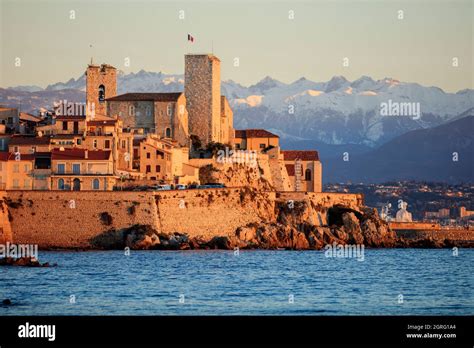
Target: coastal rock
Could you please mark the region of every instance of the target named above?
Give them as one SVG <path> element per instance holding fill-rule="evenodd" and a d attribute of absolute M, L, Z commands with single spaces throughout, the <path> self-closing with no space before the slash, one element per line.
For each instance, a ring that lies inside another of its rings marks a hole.
<path fill-rule="evenodd" d="M 310 244 L 304 233 L 296 231 L 293 235 L 293 248 L 297 250 L 303 250 L 310 249 Z"/>
<path fill-rule="evenodd" d="M 130 234 L 126 238 L 126 247 L 127 245 L 130 249 L 137 250 L 144 250 L 154 248 L 158 245 L 160 245 L 160 241 L 159 237 L 155 234 L 151 235 L 141 235 L 139 236 Z"/>
<path fill-rule="evenodd" d="M 157 232 L 152 228 L 148 225 L 136 225 L 131 228 L 123 231 L 123 234 L 125 242 L 125 246 L 133 250 L 139 250 L 154 249 L 161 244 L 160 239 Z"/>
<path fill-rule="evenodd" d="M 292 209 L 286 204 L 279 204 L 273 214 L 278 217 L 275 222 L 271 219 L 258 223 L 251 223 L 236 229 L 232 235 L 218 235 L 210 237 L 196 236 L 190 237 L 185 233 L 178 232 L 170 233 L 161 233 L 146 225 L 136 225 L 117 231 L 112 230 L 95 239 L 95 244 L 107 249 L 128 247 L 141 250 L 152 249 L 166 250 L 211 249 L 231 250 L 237 247 L 245 249 L 289 249 L 294 250 L 321 249 L 328 244 L 361 244 L 371 247 L 440 247 L 447 246 L 450 242 L 442 242 L 428 239 L 408 240 L 398 237 L 380 217 L 375 209 L 361 207 L 360 211 L 339 205 L 328 209 L 328 226 L 321 226 L 313 223 L 316 208 L 303 202 L 296 202 Z M 246 202 L 259 193 L 250 189 L 242 191 L 242 199 Z"/>
<path fill-rule="evenodd" d="M 221 237 L 217 236 L 217 237 L 212 238 L 208 243 L 209 248 L 214 249 L 221 249 L 228 250 L 233 249 L 233 245 L 229 237 Z"/>
<path fill-rule="evenodd" d="M 256 224 L 251 224 L 246 226 L 238 228 L 236 232 L 236 235 L 240 240 L 249 244 L 258 244 L 257 237 Z"/>
<path fill-rule="evenodd" d="M 48 262 L 42 264 L 35 258 L 26 257 L 16 258 L 7 257 L 3 258 L 0 258 L 0 266 L 13 266 L 34 267 L 46 267 L 57 266 L 57 264 L 50 265 Z"/>
<path fill-rule="evenodd" d="M 360 221 L 353 212 L 347 212 L 342 214 L 342 219 L 344 230 L 347 235 L 347 241 L 351 244 L 364 244 L 364 237 L 361 228 Z"/>
<path fill-rule="evenodd" d="M 272 185 L 263 177 L 261 170 L 258 165 L 254 167 L 249 165 L 234 163 L 213 163 L 215 164 L 201 167 L 199 171 L 199 178 L 201 183 L 222 183 L 229 187 L 248 187 L 262 191 L 267 191 L 273 189 Z"/>

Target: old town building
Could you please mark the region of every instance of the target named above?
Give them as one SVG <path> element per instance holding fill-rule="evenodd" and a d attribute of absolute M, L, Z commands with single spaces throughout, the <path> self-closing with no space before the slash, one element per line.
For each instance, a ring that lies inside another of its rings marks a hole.
<path fill-rule="evenodd" d="M 277 191 L 307 191 L 320 192 L 322 188 L 322 169 L 317 151 L 281 151 L 278 136 L 264 129 L 251 129 L 233 130 L 233 113 L 227 98 L 221 94 L 220 59 L 212 54 L 185 54 L 184 92 L 133 92 L 117 95 L 117 69 L 107 64 L 90 64 L 86 71 L 86 103 L 70 103 L 65 100 L 55 103 L 54 111 L 46 113 L 39 118 L 25 113 L 20 117 L 17 109 L 0 107 L 0 158 L 1 166 L 0 183 L 4 189 L 60 190 L 104 190 L 123 189 L 123 183 L 126 179 L 128 186 L 158 184 L 184 184 L 199 183 L 199 174 L 202 167 L 217 163 L 216 149 L 226 148 L 228 156 L 251 155 L 267 169 L 259 171 L 271 180 Z"/>

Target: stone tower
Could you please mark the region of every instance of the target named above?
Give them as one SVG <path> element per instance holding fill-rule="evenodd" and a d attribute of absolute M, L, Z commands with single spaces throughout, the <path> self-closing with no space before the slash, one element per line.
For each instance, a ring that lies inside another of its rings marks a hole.
<path fill-rule="evenodd" d="M 117 92 L 117 72 L 115 67 L 107 64 L 97 65 L 89 64 L 86 73 L 86 99 L 88 107 L 88 111 L 93 106 L 96 115 L 107 115 L 106 100 L 104 99 L 116 96 Z"/>
<path fill-rule="evenodd" d="M 198 136 L 203 146 L 212 141 L 221 143 L 220 132 L 221 123 L 220 119 L 221 111 L 220 78 L 220 59 L 211 54 L 187 54 L 185 57 L 185 86 L 186 108 L 188 112 L 189 128 L 189 134 Z"/>

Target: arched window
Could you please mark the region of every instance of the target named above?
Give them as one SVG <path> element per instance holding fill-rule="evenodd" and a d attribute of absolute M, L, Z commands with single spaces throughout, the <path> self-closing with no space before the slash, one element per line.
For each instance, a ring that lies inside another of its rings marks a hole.
<path fill-rule="evenodd" d="M 92 186 L 93 190 L 99 190 L 100 186 L 99 179 L 97 179 L 97 178 L 93 180 L 93 182 Z"/>
<path fill-rule="evenodd" d="M 64 180 L 65 179 L 59 179 L 58 182 L 58 188 L 59 190 L 63 190 L 65 189 Z"/>
<path fill-rule="evenodd" d="M 76 177 L 73 181 L 73 190 L 76 191 L 80 191 L 81 189 L 81 184 L 79 179 L 77 178 Z"/>
<path fill-rule="evenodd" d="M 99 102 L 104 102 L 105 100 L 105 87 L 104 85 L 100 85 L 99 88 L 98 96 L 99 100 Z"/>
<path fill-rule="evenodd" d="M 130 105 L 129 108 L 129 116 L 134 116 L 135 114 L 135 109 L 134 105 Z"/>
<path fill-rule="evenodd" d="M 172 116 L 173 114 L 173 105 L 174 104 L 170 103 L 167 106 L 167 114 L 168 116 Z"/>
<path fill-rule="evenodd" d="M 312 176 L 311 171 L 310 169 L 306 169 L 305 174 L 305 179 L 306 181 L 310 181 L 312 180 Z"/>
<path fill-rule="evenodd" d="M 165 137 L 167 138 L 171 138 L 171 130 L 168 126 L 168 128 L 166 128 L 165 133 Z"/>

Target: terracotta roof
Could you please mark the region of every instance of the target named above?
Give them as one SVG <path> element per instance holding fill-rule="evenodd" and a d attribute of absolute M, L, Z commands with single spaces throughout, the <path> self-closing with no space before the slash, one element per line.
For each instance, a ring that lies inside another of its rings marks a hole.
<path fill-rule="evenodd" d="M 287 164 L 285 165 L 288 175 L 289 176 L 295 176 L 295 165 L 291 164 Z"/>
<path fill-rule="evenodd" d="M 235 137 L 238 138 L 279 138 L 279 136 L 267 131 L 268 130 L 260 129 L 246 129 L 244 130 L 235 130 Z"/>
<path fill-rule="evenodd" d="M 289 161 L 293 161 L 297 159 L 299 159 L 303 161 L 319 161 L 319 156 L 318 151 L 310 150 L 286 150 L 280 152 L 284 155 L 284 160 Z"/>
<path fill-rule="evenodd" d="M 172 102 L 176 101 L 183 93 L 181 92 L 177 92 L 175 93 L 128 93 L 105 99 L 108 101 L 153 101 Z"/>
<path fill-rule="evenodd" d="M 10 140 L 9 145 L 46 145 L 50 143 L 50 138 L 48 137 L 40 137 L 16 136 L 12 136 Z"/>
<path fill-rule="evenodd" d="M 15 153 L 5 152 L 0 152 L 0 161 L 16 161 L 16 157 Z M 20 160 L 23 161 L 27 161 L 34 160 L 35 156 L 35 154 L 21 154 L 20 156 Z"/>
<path fill-rule="evenodd" d="M 51 155 L 52 160 L 109 160 L 111 152 L 112 151 L 93 150 L 77 149 L 78 148 L 71 149 L 67 149 L 61 150 L 56 148 L 51 151 L 52 157 Z M 87 159 L 85 156 L 87 150 Z"/>
<path fill-rule="evenodd" d="M 35 116 L 27 113 L 20 112 L 19 116 L 20 120 L 36 122 L 40 122 L 41 120 L 41 118 Z"/>

